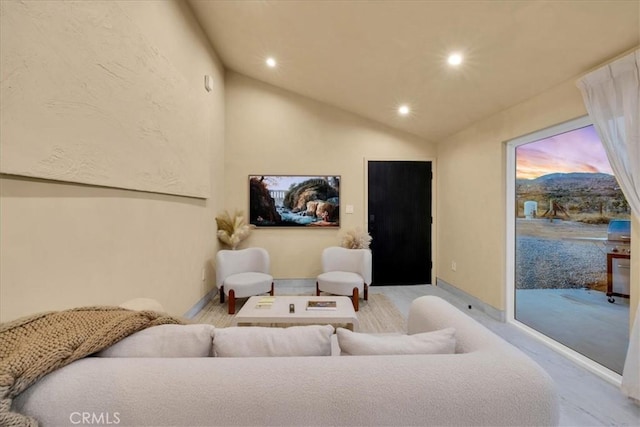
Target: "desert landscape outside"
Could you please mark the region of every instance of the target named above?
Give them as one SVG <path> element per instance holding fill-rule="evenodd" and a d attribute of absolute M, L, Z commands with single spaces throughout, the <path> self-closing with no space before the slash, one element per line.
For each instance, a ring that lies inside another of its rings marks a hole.
<path fill-rule="evenodd" d="M 608 162 L 605 151 L 592 125 L 524 144 L 516 147 L 515 218 L 515 319 L 619 374 L 622 372 L 628 343 L 629 282 L 630 240 L 614 240 L 611 228 L 619 223 L 630 225 L 630 208 Z M 612 283 L 619 279 L 612 280 L 612 259 L 614 267 L 626 262 L 627 291 L 619 293 L 612 292 Z"/>
<path fill-rule="evenodd" d="M 516 148 L 516 289 L 552 288 L 588 288 L 604 291 L 607 280 L 606 254 L 615 249 L 607 239 L 608 224 L 613 219 L 630 219 L 630 208 L 612 172 L 604 150 L 592 125 Z"/>
<path fill-rule="evenodd" d="M 587 288 L 605 291 L 607 279 L 606 254 L 615 248 L 607 240 L 608 223 L 613 219 L 630 219 L 630 209 L 614 176 L 602 173 L 552 173 L 530 180 L 518 179 L 516 185 L 517 217 L 516 224 L 516 289 L 553 288 Z M 530 216 L 525 214 L 526 202 L 534 202 L 535 208 Z"/>

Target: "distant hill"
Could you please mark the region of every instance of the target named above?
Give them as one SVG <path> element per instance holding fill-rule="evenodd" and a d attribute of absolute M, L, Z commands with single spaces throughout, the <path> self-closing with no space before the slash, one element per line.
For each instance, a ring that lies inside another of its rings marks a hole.
<path fill-rule="evenodd" d="M 615 179 L 613 175 L 602 173 L 573 172 L 571 173 L 553 173 L 541 176 L 533 180 L 541 182 L 543 181 L 558 180 L 586 180 Z"/>
<path fill-rule="evenodd" d="M 613 213 L 625 212 L 629 207 L 614 176 L 602 173 L 589 173 L 578 172 L 574 173 L 552 173 L 533 179 L 516 179 L 516 193 L 519 204 L 526 200 L 539 201 L 540 207 L 545 209 L 550 199 L 554 199 L 568 209 L 575 212 L 590 212 L 599 211 L 601 206 L 607 211 Z"/>
<path fill-rule="evenodd" d="M 555 173 L 544 175 L 534 179 L 518 179 L 515 186 L 521 186 L 533 190 L 547 191 L 554 190 L 565 189 L 569 191 L 581 191 L 585 190 L 592 191 L 614 191 L 619 188 L 616 178 L 612 175 L 601 173 L 593 173 L 576 172 L 572 173 Z"/>

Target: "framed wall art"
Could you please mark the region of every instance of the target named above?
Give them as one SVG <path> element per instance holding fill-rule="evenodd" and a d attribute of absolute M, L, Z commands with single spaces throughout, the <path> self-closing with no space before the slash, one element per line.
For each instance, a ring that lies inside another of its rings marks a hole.
<path fill-rule="evenodd" d="M 258 227 L 340 227 L 340 176 L 281 175 L 249 175 L 249 222 Z"/>

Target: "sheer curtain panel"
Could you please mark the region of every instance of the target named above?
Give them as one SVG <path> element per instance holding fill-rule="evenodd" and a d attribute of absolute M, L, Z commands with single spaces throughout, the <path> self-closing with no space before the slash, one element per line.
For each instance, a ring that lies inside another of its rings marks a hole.
<path fill-rule="evenodd" d="M 640 219 L 640 48 L 633 52 L 590 73 L 578 80 L 577 85 L 581 91 L 587 110 L 602 141 L 613 170 L 624 194 L 631 208 L 632 214 Z M 622 391 L 633 399 L 640 400 L 640 304 L 636 311 L 623 372 Z"/>

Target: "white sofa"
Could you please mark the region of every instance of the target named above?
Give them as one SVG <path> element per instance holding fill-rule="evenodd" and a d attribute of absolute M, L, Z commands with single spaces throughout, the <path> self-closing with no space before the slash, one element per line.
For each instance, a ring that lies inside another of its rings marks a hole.
<path fill-rule="evenodd" d="M 527 356 L 442 299 L 426 295 L 412 302 L 408 322 L 408 334 L 454 327 L 456 331 L 456 354 L 444 355 L 345 356 L 337 357 L 237 357 L 155 358 L 89 357 L 75 362 L 46 376 L 15 399 L 13 410 L 35 417 L 45 426 L 95 424 L 127 426 L 292 425 L 469 425 L 478 426 L 557 425 L 559 417 L 558 399 L 553 382 L 545 372 Z"/>

